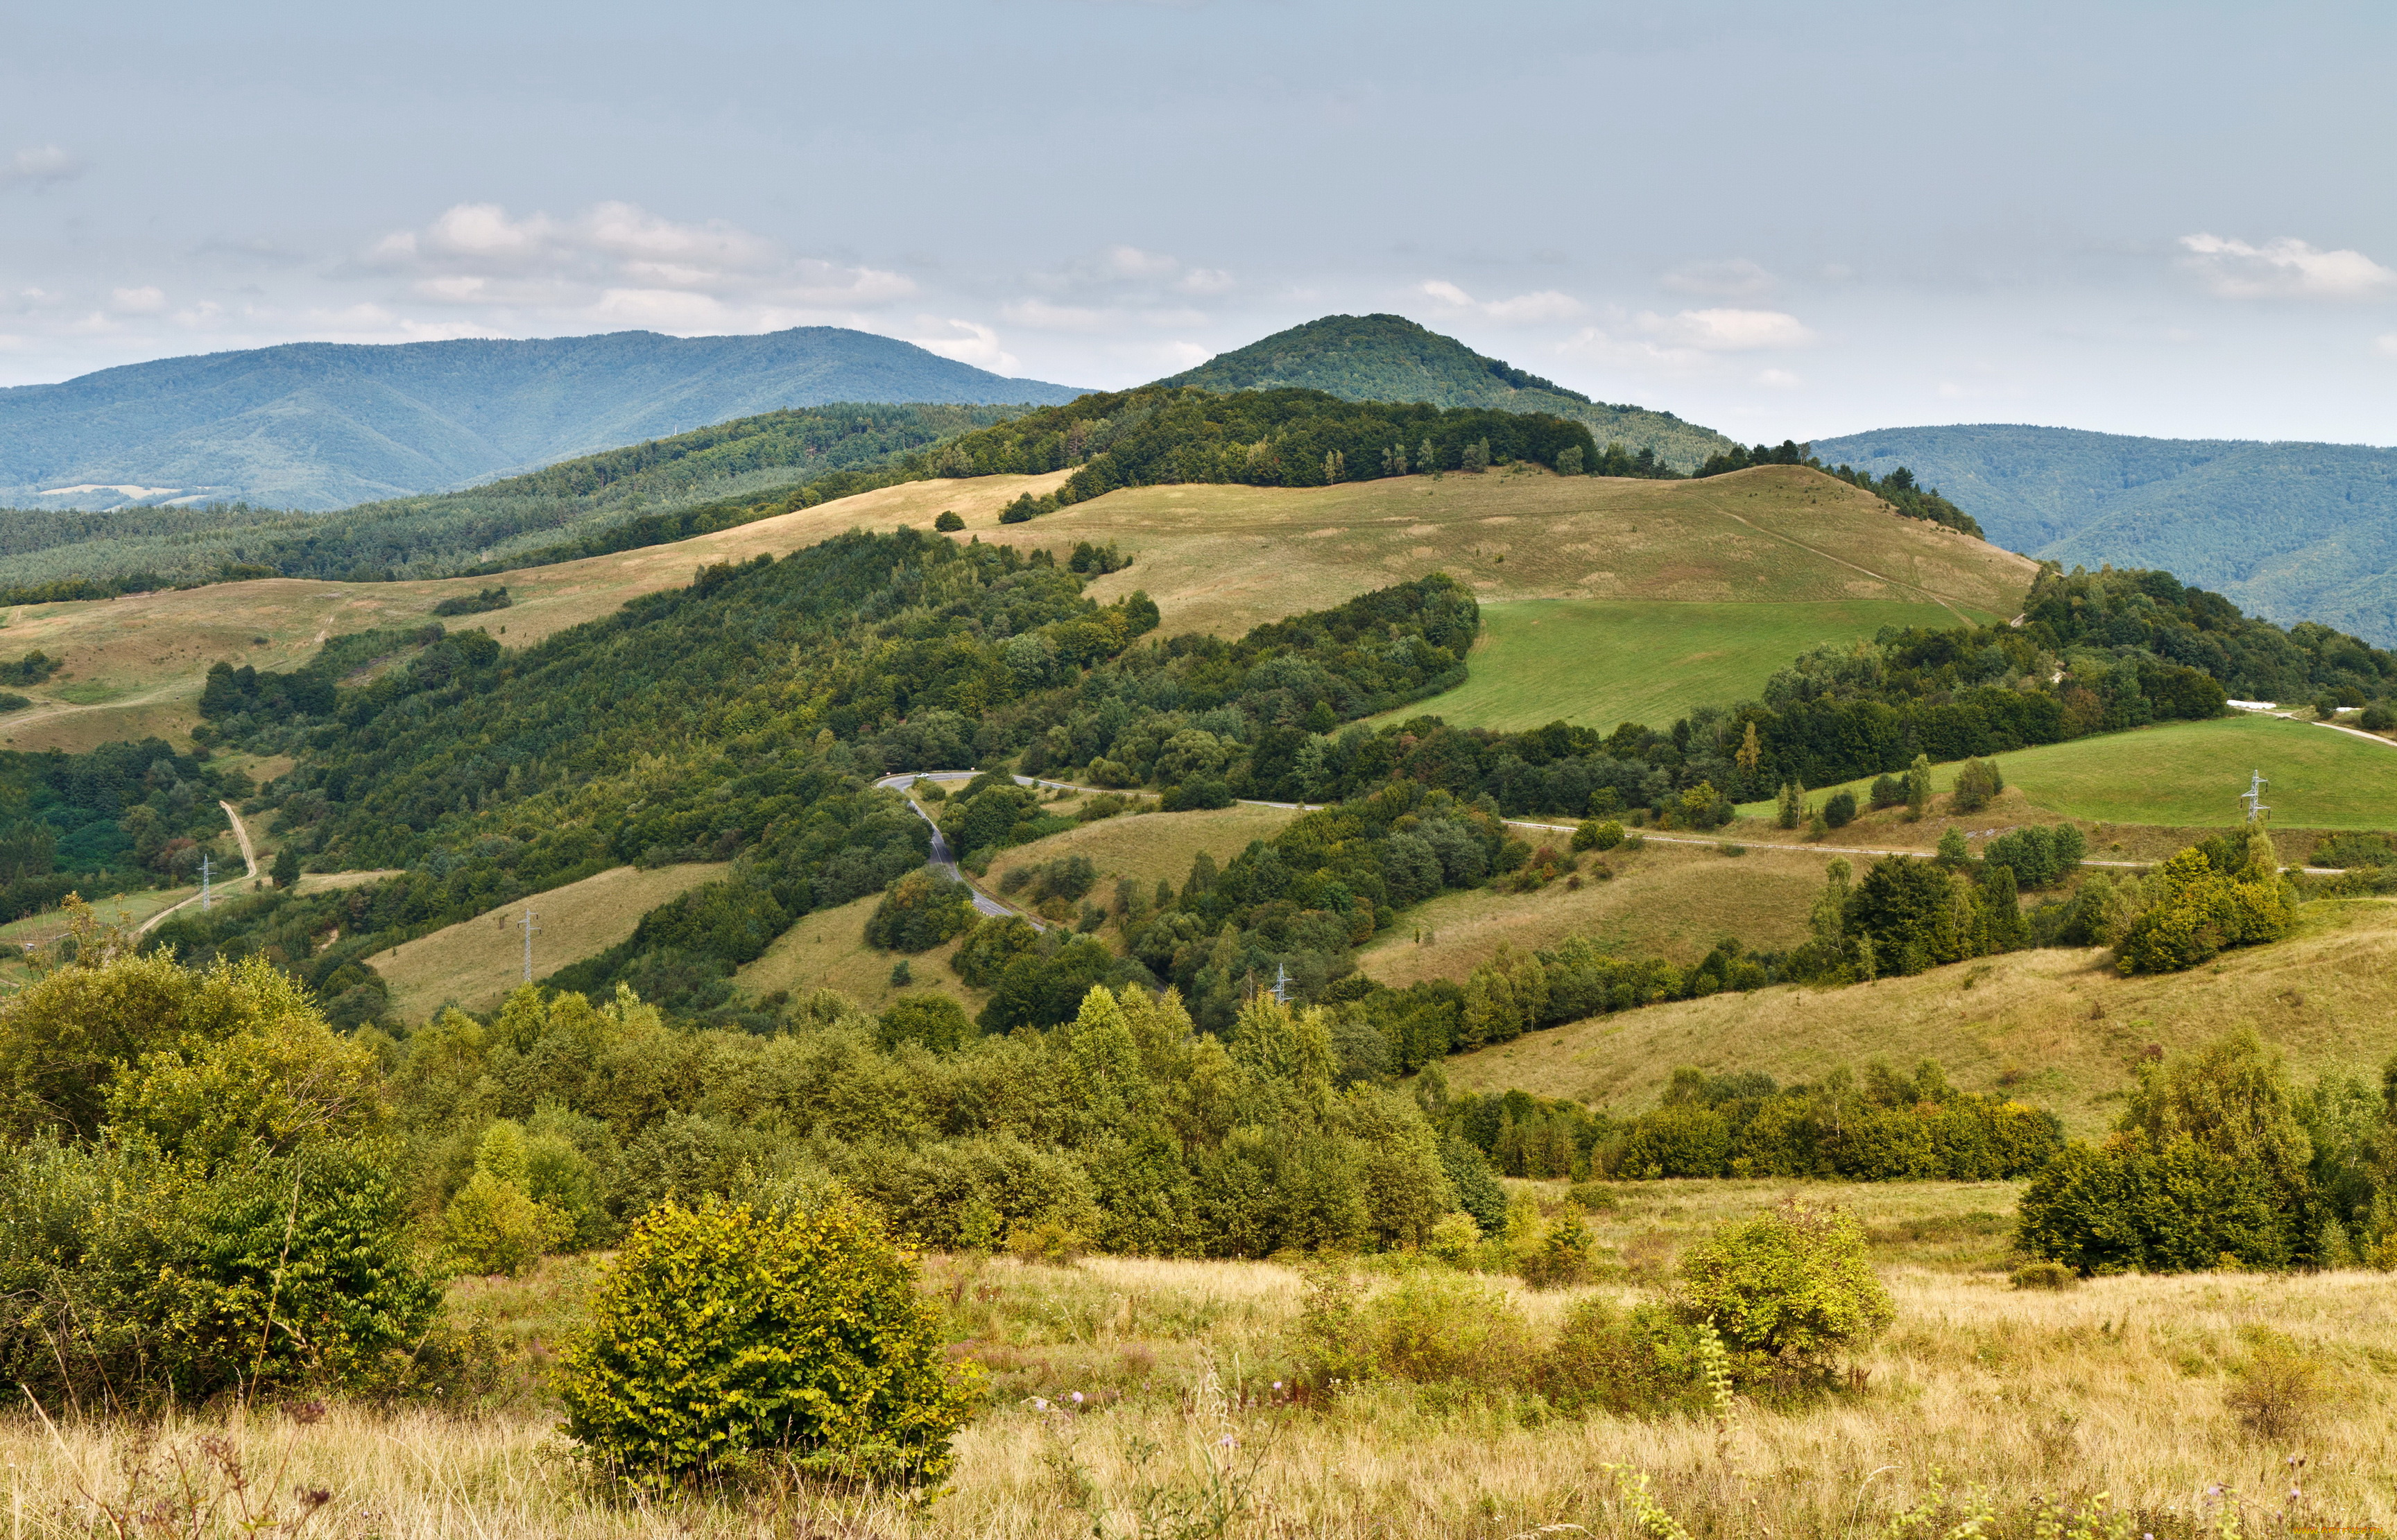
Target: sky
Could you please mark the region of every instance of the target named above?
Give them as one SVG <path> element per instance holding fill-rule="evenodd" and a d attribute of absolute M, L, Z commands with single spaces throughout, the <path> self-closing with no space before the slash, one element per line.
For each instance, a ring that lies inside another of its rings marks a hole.
<path fill-rule="evenodd" d="M 2385 5 L 2033 4 L 1315 4 L 1307 0 L 576 4 L 19 4 L 0 11 L 0 386 L 48 382 L 128 362 L 308 339 L 375 342 L 649 329 L 690 335 L 836 324 L 903 338 L 982 368 L 1078 386 L 1126 387 L 1326 313 L 1396 312 L 1600 399 L 1664 408 L 1752 442 L 1932 422 L 2029 422 L 2151 435 L 2397 443 L 2397 9 Z"/>

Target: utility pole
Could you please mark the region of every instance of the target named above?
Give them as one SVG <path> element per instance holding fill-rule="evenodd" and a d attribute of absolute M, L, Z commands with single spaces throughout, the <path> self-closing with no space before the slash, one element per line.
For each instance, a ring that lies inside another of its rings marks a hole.
<path fill-rule="evenodd" d="M 526 984 L 532 983 L 532 936 L 540 931 L 533 922 L 537 914 L 529 908 L 522 912 L 521 918 L 523 932 L 523 979 Z"/>
<path fill-rule="evenodd" d="M 2240 798 L 2245 807 L 2247 821 L 2252 824 L 2259 822 L 2271 810 L 2260 800 L 2263 790 L 2269 784 L 2269 781 L 2261 776 L 2259 771 L 2251 770 L 2251 786 Z"/>
<path fill-rule="evenodd" d="M 1282 964 L 1277 963 L 1277 982 L 1272 991 L 1273 997 L 1279 1004 L 1288 1005 L 1288 984 L 1286 969 Z"/>
<path fill-rule="evenodd" d="M 211 864 L 208 857 L 205 851 L 202 860 L 203 891 L 202 895 L 204 912 L 212 907 L 211 884 Z"/>

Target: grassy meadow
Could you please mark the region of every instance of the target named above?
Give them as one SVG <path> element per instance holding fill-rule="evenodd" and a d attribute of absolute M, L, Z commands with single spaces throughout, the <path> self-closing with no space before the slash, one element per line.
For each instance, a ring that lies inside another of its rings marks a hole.
<path fill-rule="evenodd" d="M 2397 828 L 2397 745 L 2279 716 L 2242 715 L 2197 722 L 2176 722 L 1995 756 L 2009 789 L 2018 789 L 2032 807 L 2094 823 L 2218 829 L 2241 824 L 2251 770 L 2265 774 L 2271 823 L 2282 829 L 2368 830 Z M 1934 766 L 1934 790 L 1949 791 L 1958 765 Z M 1774 811 L 1770 801 L 1743 805 L 1741 813 L 1763 818 Z M 1871 778 L 1844 783 L 1862 799 Z M 1823 797 L 1839 787 L 1809 788 Z"/>
<path fill-rule="evenodd" d="M 523 979 L 523 934 L 516 917 L 528 904 L 534 909 L 533 970 L 536 978 L 629 938 L 644 913 L 728 869 L 722 864 L 688 864 L 648 869 L 621 866 L 459 922 L 365 958 L 389 987 L 392 1009 L 404 1022 L 423 1022 L 450 1001 L 471 1010 L 489 1010 Z"/>
<path fill-rule="evenodd" d="M 1301 489 L 1169 485 L 1121 490 L 1008 530 L 1005 539 L 1065 551 L 1079 541 L 1114 542 L 1136 556 L 1133 567 L 1097 581 L 1089 592 L 1103 600 L 1139 587 L 1159 602 L 1166 631 L 1236 635 L 1261 622 L 1336 604 L 1358 593 L 1444 569 L 1491 601 L 1551 598 L 1716 604 L 1938 604 L 1962 617 L 2014 615 L 2036 569 L 2029 561 L 1955 532 L 1894 514 L 1876 499 L 1816 471 L 1767 466 L 1699 481 L 1667 482 L 1557 476 L 1533 467 L 1476 475 L 1411 476 Z"/>
<path fill-rule="evenodd" d="M 1581 856 L 1580 886 L 1560 880 L 1530 893 L 1511 894 L 1486 888 L 1448 891 L 1405 912 L 1396 928 L 1374 938 L 1358 955 L 1361 972 L 1395 988 L 1426 978 L 1463 979 L 1503 941 L 1523 948 L 1551 947 L 1572 935 L 1588 936 L 1619 956 L 1662 956 L 1682 966 L 1698 960 L 1725 934 L 1761 950 L 1780 950 L 1805 939 L 1808 910 L 1823 884 L 1828 855 L 1803 849 L 1750 850 L 1745 857 L 1727 857 L 1712 847 L 1650 841 L 1640 851 Z M 1594 873 L 1600 863 L 1617 875 L 1600 881 Z"/>
<path fill-rule="evenodd" d="M 1774 602 L 1722 602 L 1565 599 L 1492 602 L 1482 607 L 1483 636 L 1468 658 L 1468 682 L 1450 691 L 1388 715 L 1391 719 L 1428 713 L 1459 726 L 1519 731 L 1559 720 L 1609 730 L 1626 720 L 1665 727 L 1695 706 L 1755 699 L 1771 674 L 1814 646 L 1870 637 L 1884 625 L 1939 627 L 1956 624 L 1956 615 L 1935 603 L 1884 600 Z"/>
<path fill-rule="evenodd" d="M 922 1283 L 957 1356 L 983 1365 L 991 1395 L 957 1441 L 958 1466 L 938 1499 L 766 1483 L 744 1493 L 621 1501 L 595 1484 L 560 1440 L 545 1374 L 596 1275 L 592 1261 L 555 1258 L 529 1280 L 459 1279 L 449 1296 L 454 1319 L 485 1321 L 517 1354 L 478 1415 L 343 1405 L 308 1425 L 267 1410 L 245 1418 L 175 1416 L 154 1428 L 12 1414 L 0 1424 L 16 1535 L 110 1535 L 105 1507 L 174 1517 L 224 1484 L 209 1444 L 255 1476 L 239 1511 L 288 1517 L 295 1489 L 329 1494 L 306 1533 L 395 1540 L 781 1536 L 1009 1540 L 1075 1536 L 1301 1536 L 1406 1540 L 1663 1534 L 1624 1500 L 1616 1469 L 1645 1476 L 1665 1514 L 1692 1534 L 1824 1537 L 1949 1533 L 1969 1493 L 1987 1493 L 2007 1534 L 2031 1534 L 2035 1495 L 2084 1507 L 2102 1491 L 2140 1533 L 2181 1536 L 2232 1507 L 2248 1535 L 2397 1522 L 2397 1304 L 2382 1274 L 2127 1276 L 2096 1279 L 2066 1292 L 2012 1291 L 2002 1275 L 2015 1188 L 2002 1183 L 1806 1186 L 1859 1215 L 1897 1315 L 1839 1390 L 1774 1406 L 1742 1400 L 1732 1422 L 1558 1417 L 1509 1389 L 1381 1380 L 1336 1396 L 1292 1393 L 1305 1277 L 1276 1263 L 1094 1258 L 1060 1267 L 969 1256 L 929 1257 Z M 1615 1265 L 1610 1282 L 1543 1292 L 1488 1279 L 1481 1315 L 1513 1315 L 1536 1344 L 1584 1297 L 1644 1298 L 1690 1239 L 1779 1199 L 1788 1184 L 1669 1182 L 1616 1186 L 1592 1219 Z M 2229 1399 L 2256 1346 L 2278 1338 L 2322 1365 L 2322 1389 L 2283 1437 L 2252 1432 Z M 1403 1270 L 1376 1265 L 1359 1275 L 1369 1291 L 1391 1288 Z M 1556 1185 L 1509 1184 L 1556 1205 Z M 1899 1521 L 1943 1491 L 1927 1520 Z"/>
<path fill-rule="evenodd" d="M 2297 931 L 2279 943 L 2225 953 L 2217 961 L 2186 973 L 2122 977 L 2102 949 L 2041 949 L 2009 953 L 1841 989 L 1779 985 L 1591 1018 L 1443 1061 L 1442 1069 L 1458 1090 L 1520 1089 L 1631 1112 L 1650 1106 L 1679 1065 L 1720 1072 L 1761 1070 L 1787 1083 L 1882 1056 L 1902 1068 L 1931 1057 L 1961 1089 L 2014 1095 L 2056 1112 L 2070 1132 L 2087 1135 L 2110 1125 L 2130 1078 L 2128 1064 L 2150 1044 L 2183 1051 L 2245 1025 L 2283 1050 L 2300 1082 L 2335 1071 L 2374 1082 L 2397 1047 L 2397 903 L 2367 899 L 2314 901 L 2301 906 Z"/>

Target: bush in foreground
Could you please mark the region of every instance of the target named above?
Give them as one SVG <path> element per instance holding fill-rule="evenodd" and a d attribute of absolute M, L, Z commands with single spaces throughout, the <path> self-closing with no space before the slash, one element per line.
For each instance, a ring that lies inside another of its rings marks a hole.
<path fill-rule="evenodd" d="M 762 1215 L 711 1197 L 695 1212 L 668 1204 L 639 1223 L 600 1285 L 584 1332 L 565 1354 L 562 1390 L 569 1433 L 611 1473 L 646 1485 L 738 1473 L 761 1457 L 780 1455 L 810 1474 L 855 1480 L 937 1483 L 954 1464 L 950 1442 L 979 1396 L 978 1371 L 944 1362 L 936 1315 L 916 1293 L 916 1265 L 873 1220 L 844 1207 L 807 1214 Z"/>
<path fill-rule="evenodd" d="M 1852 1215 L 1793 1199 L 1749 1220 L 1729 1224 L 1688 1252 L 1681 1263 L 1674 1313 L 1687 1324 L 1711 1321 L 1734 1353 L 1734 1372 L 1745 1380 L 1815 1382 L 1828 1378 L 1836 1356 L 1868 1346 L 1895 1319 L 1894 1305 L 1867 1260 L 1863 1229 Z"/>

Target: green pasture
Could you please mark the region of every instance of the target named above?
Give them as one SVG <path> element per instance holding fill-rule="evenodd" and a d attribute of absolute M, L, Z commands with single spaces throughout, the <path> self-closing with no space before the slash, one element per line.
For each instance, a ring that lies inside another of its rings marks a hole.
<path fill-rule="evenodd" d="M 2380 830 L 2397 828 L 2397 746 L 2286 718 L 2243 715 L 2205 721 L 2174 723 L 1996 756 L 2005 781 L 2035 805 L 2079 820 L 2184 827 L 2235 826 L 2244 815 L 2239 799 L 2255 770 L 2265 775 L 2271 823 L 2281 828 Z M 1949 790 L 1957 766 L 1934 767 L 1935 791 Z M 1742 812 L 1769 816 L 1770 801 L 1743 807 Z M 1871 777 L 1845 783 L 1862 799 Z"/>
<path fill-rule="evenodd" d="M 1467 683 L 1394 716 L 1434 714 L 1455 725 L 1509 730 L 1535 728 L 1555 720 L 1609 730 L 1627 720 L 1665 728 L 1696 705 L 1755 699 L 1773 673 L 1813 647 L 1871 636 L 1883 626 L 1954 626 L 1958 614 L 1938 603 L 1870 600 L 1797 602 L 1722 602 L 1558 599 L 1484 603 L 1482 638 L 1469 656 Z"/>

